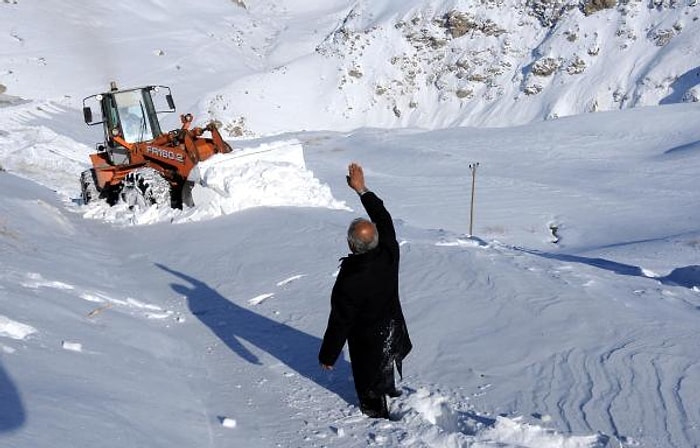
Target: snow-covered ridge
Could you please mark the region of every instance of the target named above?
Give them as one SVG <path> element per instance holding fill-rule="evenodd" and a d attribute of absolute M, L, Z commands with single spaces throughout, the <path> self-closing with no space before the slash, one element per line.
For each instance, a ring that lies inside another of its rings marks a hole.
<path fill-rule="evenodd" d="M 8 0 L 0 4 L 0 136 L 0 445 L 16 447 L 244 447 L 575 448 L 700 447 L 699 268 L 700 104 L 627 107 L 693 100 L 698 52 L 695 2 L 527 1 L 390 1 L 304 0 L 175 2 L 140 0 L 110 2 Z M 82 97 L 104 90 L 111 79 L 126 87 L 159 82 L 172 86 L 179 112 L 194 112 L 197 123 L 218 116 L 229 135 L 244 136 L 308 129 L 332 129 L 326 132 L 296 132 L 264 140 L 233 139 L 232 146 L 244 153 L 287 148 L 305 157 L 245 164 L 246 156 L 215 159 L 198 177 L 214 194 L 201 202 L 202 217 L 177 226 L 191 211 L 106 209 L 101 219 L 82 219 L 95 209 L 78 205 L 78 177 L 102 129 L 85 127 L 78 107 Z M 370 187 L 382 197 L 395 219 L 402 251 L 401 298 L 415 347 L 404 365 L 403 396 L 391 401 L 392 421 L 369 420 L 358 411 L 346 355 L 331 373 L 318 369 L 316 354 L 328 315 L 328 297 L 346 248 L 345 228 L 362 208 L 343 176 L 350 160 L 363 163 Z M 464 237 L 470 218 L 470 164 L 479 161 L 474 237 Z M 484 123 L 530 122 L 527 126 L 502 128 L 386 129 L 407 124 L 425 128 Z M 261 198 L 269 205 L 226 215 Z M 599 112 L 561 118 L 587 105 Z M 234 192 L 249 191 L 241 204 Z"/>
<path fill-rule="evenodd" d="M 695 103 L 584 115 L 509 129 L 447 129 L 427 132 L 369 129 L 346 133 L 302 133 L 278 143 L 247 141 L 250 152 L 290 149 L 291 158 L 247 166 L 246 157 L 214 158 L 200 175 L 225 204 L 232 172 L 254 185 L 287 185 L 300 200 L 312 177 L 324 207 L 267 207 L 187 225 L 111 226 L 71 212 L 82 209 L 35 183 L 15 178 L 12 168 L 0 173 L 0 299 L 4 337 L 0 335 L 0 383 L 9 394 L 0 404 L 0 438 L 18 446 L 36 446 L 51 437 L 54 446 L 124 446 L 150 446 L 156 433 L 166 447 L 176 442 L 209 446 L 398 446 L 443 448 L 492 446 L 546 448 L 588 447 L 693 446 L 700 436 L 689 422 L 698 419 L 697 314 L 699 299 L 697 208 L 700 109 Z M 343 177 L 349 160 L 362 161 L 369 184 L 382 197 L 394 216 L 402 248 L 402 296 L 415 347 L 405 366 L 404 395 L 390 403 L 395 421 L 372 421 L 358 413 L 346 360 L 328 375 L 317 368 L 316 352 L 327 316 L 327 297 L 345 247 L 344 231 L 355 214 L 329 207 L 338 198 L 356 209 L 360 204 Z M 31 129 L 58 128 L 78 113 L 36 113 L 29 104 L 0 109 L 10 120 L 0 144 L 12 141 L 15 129 L 25 129 L 26 147 L 34 148 Z M 475 239 L 463 237 L 469 217 L 469 162 L 480 160 Z M 47 427 L 46 421 L 73 422 L 89 420 L 92 431 L 67 434 Z M 78 190 L 75 179 L 66 173 L 65 184 L 56 183 L 58 191 Z M 162 222 L 159 209 L 137 216 L 145 222 Z M 299 142 L 304 142 L 304 165 L 314 176 L 300 169 Z M 22 152 L 31 163 L 33 151 Z"/>
<path fill-rule="evenodd" d="M 695 38 L 700 32 L 700 8 L 694 0 L 674 2 L 531 1 L 493 0 L 484 2 L 453 1 L 422 4 L 415 2 L 360 2 L 345 10 L 336 27 L 320 39 L 314 54 L 279 65 L 273 70 L 240 79 L 208 99 L 203 107 L 213 116 L 228 124 L 233 133 L 266 133 L 290 130 L 268 119 L 270 112 L 281 114 L 297 112 L 290 124 L 301 129 L 351 129 L 364 126 L 438 128 L 462 125 L 505 126 L 582 113 L 700 100 L 700 69 L 695 62 L 700 54 Z M 324 95 L 316 95 L 319 85 Z"/>
<path fill-rule="evenodd" d="M 186 4 L 167 5 L 155 0 L 124 0 L 104 6 L 64 8 L 64 4 L 0 3 L 0 22 L 9 32 L 0 37 L 0 83 L 8 96 L 61 99 L 77 108 L 81 98 L 102 90 L 114 79 L 123 87 L 170 81 L 178 105 L 202 119 L 217 118 L 230 136 L 252 136 L 304 130 L 349 130 L 361 127 L 401 127 L 438 128 L 462 125 L 506 126 L 589 112 L 693 101 L 700 99 L 697 37 L 700 33 L 700 7 L 695 0 L 611 1 L 607 0 L 499 0 L 363 1 L 333 0 L 322 4 L 278 0 L 267 2 L 211 2 L 192 12 Z M 172 31 L 171 23 L 191 23 L 188 30 Z"/>

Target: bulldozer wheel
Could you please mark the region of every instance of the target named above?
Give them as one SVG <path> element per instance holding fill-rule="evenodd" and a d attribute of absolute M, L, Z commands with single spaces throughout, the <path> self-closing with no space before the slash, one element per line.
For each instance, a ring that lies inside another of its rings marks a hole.
<path fill-rule="evenodd" d="M 81 195 L 83 204 L 87 204 L 99 198 L 100 194 L 97 188 L 95 178 L 95 170 L 93 169 L 82 171 L 80 180 L 81 186 Z"/>
<path fill-rule="evenodd" d="M 131 208 L 146 208 L 155 205 L 158 207 L 171 207 L 171 187 L 169 183 L 159 172 L 154 169 L 146 167 L 142 167 L 128 173 L 124 179 L 120 195 L 120 200 L 127 204 Z"/>

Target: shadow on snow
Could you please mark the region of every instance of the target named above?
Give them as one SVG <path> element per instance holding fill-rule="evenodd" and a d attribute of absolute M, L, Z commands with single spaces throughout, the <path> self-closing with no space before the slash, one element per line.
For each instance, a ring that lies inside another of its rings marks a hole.
<path fill-rule="evenodd" d="M 304 377 L 336 394 L 349 403 L 355 403 L 354 388 L 348 380 L 350 376 L 349 363 L 342 358 L 337 361 L 334 372 L 330 374 L 321 370 L 317 357 L 321 344 L 321 339 L 251 311 L 230 301 L 201 281 L 160 264 L 155 265 L 182 280 L 187 284 L 171 284 L 172 289 L 187 298 L 188 305 L 192 313 L 235 353 L 245 360 L 253 364 L 262 365 L 260 359 L 239 341 L 244 340 L 271 355 Z"/>
<path fill-rule="evenodd" d="M 697 141 L 686 144 L 674 147 L 669 149 L 664 152 L 665 155 L 674 155 L 691 153 L 700 152 L 700 141 Z"/>
<path fill-rule="evenodd" d="M 639 266 L 630 265 L 601 258 L 595 258 L 564 254 L 555 254 L 533 250 L 519 249 L 526 253 L 550 259 L 554 259 L 560 261 L 586 264 L 594 267 L 610 271 L 622 276 L 633 276 L 647 278 L 655 280 L 665 285 L 678 286 L 689 288 L 700 287 L 700 265 L 692 265 L 675 269 L 667 275 L 662 277 L 652 276 L 647 275 Z"/>
<path fill-rule="evenodd" d="M 0 365 L 0 433 L 14 430 L 22 426 L 26 419 L 25 411 L 19 393 L 11 379 L 4 369 Z"/>
<path fill-rule="evenodd" d="M 696 85 L 700 84 L 700 67 L 696 67 L 688 71 L 676 79 L 670 86 L 672 93 L 660 101 L 661 106 L 662 105 L 677 103 L 682 102 L 685 92 Z"/>

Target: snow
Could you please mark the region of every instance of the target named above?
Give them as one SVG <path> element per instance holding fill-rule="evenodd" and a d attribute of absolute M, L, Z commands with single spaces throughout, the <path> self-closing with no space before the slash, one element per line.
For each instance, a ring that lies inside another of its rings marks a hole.
<path fill-rule="evenodd" d="M 237 422 L 235 419 L 228 417 L 224 417 L 226 418 L 222 418 L 221 423 L 223 427 L 228 428 L 234 428 L 237 426 Z"/>
<path fill-rule="evenodd" d="M 196 182 L 192 195 L 196 207 L 179 210 L 152 207 L 145 210 L 135 210 L 123 202 L 111 207 L 104 202 L 88 203 L 83 212 L 86 217 L 105 221 L 120 225 L 141 225 L 162 222 L 182 223 L 209 219 L 241 211 L 253 207 L 289 206 L 298 207 L 317 207 L 335 209 L 348 209 L 344 203 L 335 199 L 327 185 L 321 184 L 305 166 L 302 145 L 296 141 L 280 141 L 249 147 L 238 146 L 234 153 L 218 154 L 199 164 L 190 175 L 190 179 Z"/>
<path fill-rule="evenodd" d="M 23 340 L 29 335 L 36 332 L 36 329 L 28 325 L 17 322 L 5 316 L 0 315 L 0 337 L 4 337 L 19 340 Z"/>
<path fill-rule="evenodd" d="M 78 342 L 63 341 L 62 344 L 62 348 L 65 350 L 77 352 L 82 352 L 82 344 Z"/>
<path fill-rule="evenodd" d="M 694 2 L 627 3 L 587 16 L 572 7 L 548 29 L 538 24 L 543 18 L 510 1 L 474 2 L 210 1 L 198 5 L 144 1 L 39 4 L 12 0 L 0 4 L 0 156 L 0 443 L 10 447 L 238 446 L 273 447 L 690 447 L 700 445 L 700 365 L 697 352 L 700 300 L 699 223 L 700 107 L 688 100 L 697 88 L 697 7 Z M 181 210 L 81 204 L 78 180 L 101 130 L 83 125 L 80 98 L 102 91 L 113 78 L 123 87 L 152 83 L 171 85 L 180 112 L 194 112 L 198 120 L 219 119 L 234 152 L 208 159 L 193 173 L 195 206 Z M 358 410 L 347 353 L 329 373 L 320 369 L 316 357 L 328 316 L 330 292 L 346 249 L 346 225 L 364 211 L 344 178 L 350 161 L 363 164 L 369 187 L 381 197 L 394 217 L 402 253 L 400 295 L 415 348 L 404 363 L 403 396 L 390 400 L 391 420 L 370 420 Z M 414 46 L 445 35 L 438 19 L 454 7 L 507 29 L 507 34 L 448 39 L 444 46 Z M 528 70 L 544 57 L 561 58 L 563 68 L 547 79 Z M 459 78 L 444 69 L 463 57 L 476 62 Z M 567 74 L 566 65 L 575 53 L 588 63 L 584 73 Z M 472 176 L 468 165 L 477 162 L 474 216 L 470 212 Z M 468 103 L 453 96 L 461 88 L 474 90 Z M 541 93 L 527 96 L 522 89 L 540 82 Z M 418 68 L 412 85 L 406 76 L 410 67 Z M 483 86 L 474 75 L 494 74 Z"/>

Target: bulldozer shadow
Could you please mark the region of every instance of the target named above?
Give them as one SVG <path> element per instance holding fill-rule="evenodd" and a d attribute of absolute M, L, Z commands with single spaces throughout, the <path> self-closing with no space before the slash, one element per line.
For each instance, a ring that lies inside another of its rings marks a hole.
<path fill-rule="evenodd" d="M 317 360 L 318 351 L 321 345 L 321 339 L 289 326 L 256 313 L 227 299 L 205 283 L 183 273 L 174 270 L 160 264 L 155 264 L 161 269 L 177 277 L 186 283 L 171 283 L 172 289 L 187 298 L 188 305 L 192 313 L 235 353 L 248 362 L 262 366 L 264 362 L 242 344 L 241 340 L 266 352 L 302 376 L 336 394 L 348 403 L 356 403 L 353 385 L 349 380 L 351 372 L 349 363 L 343 359 L 339 359 L 335 366 L 333 375 L 322 371 Z"/>

